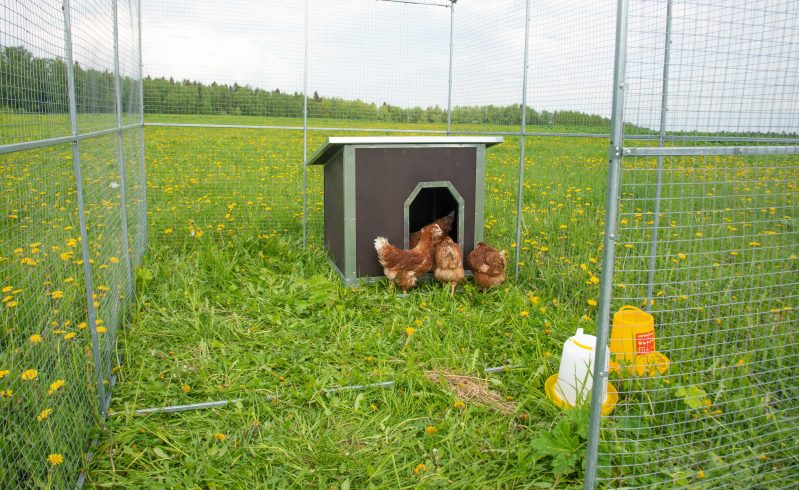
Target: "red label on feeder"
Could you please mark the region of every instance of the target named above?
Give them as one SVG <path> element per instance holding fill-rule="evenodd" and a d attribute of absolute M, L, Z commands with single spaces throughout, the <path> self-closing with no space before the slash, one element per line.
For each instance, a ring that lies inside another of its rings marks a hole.
<path fill-rule="evenodd" d="M 654 331 L 644 332 L 645 333 L 636 334 L 635 338 L 636 344 L 636 350 L 637 354 L 647 354 L 653 352 L 655 349 L 655 340 Z"/>

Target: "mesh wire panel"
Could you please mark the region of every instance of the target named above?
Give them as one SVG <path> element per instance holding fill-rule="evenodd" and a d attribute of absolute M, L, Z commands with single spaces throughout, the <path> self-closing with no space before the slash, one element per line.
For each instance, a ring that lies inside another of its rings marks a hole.
<path fill-rule="evenodd" d="M 60 9 L 61 1 L 11 1 L 0 2 L 0 16 L 2 28 L 0 32 L 0 86 L 3 90 L 0 94 L 0 145 L 69 135 L 70 130 L 67 103 L 66 66 L 63 60 L 64 48 L 63 19 Z"/>
<path fill-rule="evenodd" d="M 143 54 L 145 62 L 145 107 L 149 122 L 153 121 L 249 124 L 302 126 L 303 104 L 303 81 L 304 7 L 302 2 L 287 0 L 254 3 L 242 1 L 195 4 L 187 0 L 166 3 L 155 0 L 146 0 L 142 6 Z M 272 121 L 229 119 L 230 116 L 264 116 L 296 119 Z M 183 28 L 176 34 L 171 20 L 180 16 Z M 202 118 L 169 117 L 173 114 L 207 116 Z"/>
<path fill-rule="evenodd" d="M 799 305 L 799 232 L 796 227 L 799 162 L 796 146 L 755 146 L 779 137 L 795 140 L 798 127 L 796 82 L 799 69 L 785 60 L 799 58 L 799 13 L 794 2 L 674 2 L 670 32 L 667 26 L 668 2 L 631 2 L 625 86 L 625 135 L 658 135 L 665 110 L 664 148 L 630 148 L 621 161 L 612 299 L 611 359 L 619 363 L 610 381 L 619 391 L 619 401 L 612 416 L 603 419 L 598 470 L 604 485 L 641 487 L 776 488 L 796 486 L 799 476 L 795 453 L 799 423 L 797 312 Z M 655 331 L 631 317 L 624 321 L 618 310 L 627 305 L 651 309 Z M 719 146 L 728 140 L 736 141 L 736 149 Z M 652 146 L 626 138 L 630 146 Z M 672 36 L 667 55 L 665 39 Z"/>
<path fill-rule="evenodd" d="M 455 4 L 453 28 L 452 131 L 502 131 L 519 132 L 521 121 L 520 106 L 524 69 L 525 0 L 516 0 L 509 2 L 498 1 L 482 2 L 461 2 Z"/>
<path fill-rule="evenodd" d="M 142 128 L 130 128 L 124 137 L 132 142 L 120 148 L 118 133 L 99 137 L 88 133 L 117 128 L 114 70 L 114 22 L 112 1 L 72 2 L 69 10 L 62 10 L 62 2 L 0 2 L 0 209 L 0 323 L 0 488 L 65 488 L 74 484 L 82 467 L 99 409 L 96 375 L 99 370 L 107 384 L 111 380 L 115 336 L 126 306 L 122 296 L 128 284 L 124 256 L 120 166 L 129 167 L 129 214 L 138 226 L 132 230 L 131 253 L 139 260 L 144 250 L 144 188 L 141 168 Z M 130 90 L 136 92 L 124 109 L 135 121 L 140 121 L 141 108 L 138 98 L 138 32 L 132 33 L 132 26 L 138 23 L 138 3 L 122 2 L 127 30 L 121 28 L 120 50 L 132 61 L 122 64 Z M 74 72 L 77 128 L 81 141 L 71 137 L 68 72 Z M 100 358 L 93 356 L 89 310 L 99 311 Z M 86 219 L 90 263 L 83 263 L 81 222 Z M 90 305 L 84 273 L 90 269 L 96 295 Z M 71 20 L 71 45 L 65 45 L 67 19 Z M 79 213 L 79 201 L 85 204 L 84 216 Z M 75 64 L 67 64 L 71 52 Z M 76 166 L 75 148 L 81 164 Z M 79 181 L 84 191 L 78 194 Z"/>
<path fill-rule="evenodd" d="M 608 134 L 610 122 L 613 51 L 615 35 L 615 1 L 604 0 L 590 3 L 577 1 L 559 2 L 532 2 L 529 41 L 529 66 L 527 100 L 528 112 L 527 119 L 528 131 L 552 130 L 569 133 L 581 132 Z"/>
<path fill-rule="evenodd" d="M 799 104 L 799 73 L 796 68 L 796 46 L 799 41 L 799 13 L 792 1 L 758 1 L 752 2 L 718 1 L 697 2 L 673 2 L 671 19 L 666 130 L 672 135 L 713 137 L 770 138 L 796 135 Z M 625 119 L 628 135 L 657 133 L 660 128 L 661 103 L 665 49 L 667 1 L 631 2 L 630 12 L 625 107 Z"/>
<path fill-rule="evenodd" d="M 311 0 L 309 4 L 308 111 L 310 126 L 354 127 L 371 120 L 370 126 L 400 128 L 409 123 L 421 129 L 445 129 L 446 118 L 449 45 L 449 10 L 447 1 L 410 3 L 354 0 L 335 2 Z"/>
<path fill-rule="evenodd" d="M 72 2 L 71 8 L 72 38 L 77 111 L 79 115 L 78 129 L 81 134 L 117 127 L 114 76 L 114 44 L 112 3 L 105 1 L 92 2 Z"/>
<path fill-rule="evenodd" d="M 39 488 L 47 485 L 68 486 L 80 468 L 97 400 L 91 380 L 92 364 L 86 353 L 91 343 L 86 324 L 86 297 L 80 251 L 80 238 L 71 150 L 68 144 L 43 149 L 14 153 L 0 157 L 3 215 L 0 219 L 0 288 L 2 299 L 0 317 L 3 327 L 0 344 L 0 424 L 3 433 L 0 442 L 0 486 L 11 488 Z M 56 466 L 47 461 L 50 455 L 64 459 Z"/>

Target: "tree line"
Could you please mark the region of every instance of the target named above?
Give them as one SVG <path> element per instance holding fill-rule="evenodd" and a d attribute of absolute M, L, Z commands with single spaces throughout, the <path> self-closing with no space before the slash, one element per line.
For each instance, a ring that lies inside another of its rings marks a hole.
<path fill-rule="evenodd" d="M 209 84 L 188 80 L 176 81 L 170 78 L 148 76 L 143 81 L 145 113 L 152 114 L 233 115 L 287 117 L 303 117 L 304 94 L 254 88 L 246 85 Z M 0 103 L 4 109 L 19 113 L 68 113 L 66 65 L 63 59 L 37 57 L 23 47 L 8 46 L 0 48 Z M 438 106 L 426 107 L 402 107 L 385 103 L 379 104 L 333 97 L 324 97 L 315 92 L 308 100 L 308 117 L 322 118 L 414 123 L 446 123 L 447 110 Z M 77 111 L 81 113 L 115 112 L 114 74 L 106 70 L 99 70 L 74 63 Z M 518 125 L 521 121 L 521 108 L 519 104 L 510 105 L 458 106 L 452 108 L 451 121 L 458 124 L 487 123 L 506 125 Z M 609 128 L 609 118 L 573 111 L 540 111 L 527 107 L 526 122 L 531 125 L 555 125 L 562 124 Z M 137 81 L 131 77 L 121 76 L 121 90 L 122 108 L 125 112 L 137 109 L 138 103 Z"/>

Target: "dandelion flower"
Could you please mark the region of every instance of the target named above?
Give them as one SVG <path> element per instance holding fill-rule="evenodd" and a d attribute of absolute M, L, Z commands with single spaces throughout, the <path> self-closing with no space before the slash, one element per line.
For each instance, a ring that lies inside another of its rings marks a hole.
<path fill-rule="evenodd" d="M 51 298 L 54 299 L 59 299 L 63 298 L 64 294 L 63 291 L 59 290 L 58 290 L 51 292 Z"/>
<path fill-rule="evenodd" d="M 428 470 L 427 466 L 423 463 L 420 463 L 414 467 L 413 472 L 416 476 L 427 471 Z"/>
<path fill-rule="evenodd" d="M 21 378 L 23 380 L 31 381 L 36 379 L 38 376 L 38 371 L 35 369 L 28 369 L 22 373 Z"/>
<path fill-rule="evenodd" d="M 685 253 L 681 252 L 677 254 L 677 255 L 679 259 L 683 260 L 687 258 L 687 255 Z"/>
<path fill-rule="evenodd" d="M 69 340 L 73 339 L 76 335 L 74 332 L 71 332 L 67 333 L 64 337 L 65 340 Z"/>
<path fill-rule="evenodd" d="M 102 334 L 107 332 L 107 328 L 102 326 L 98 326 L 96 327 L 97 333 Z"/>
<path fill-rule="evenodd" d="M 13 286 L 7 286 L 0 289 L 0 292 L 5 293 L 7 293 L 13 290 Z"/>
<path fill-rule="evenodd" d="M 598 303 L 596 300 L 592 299 L 588 299 L 587 302 L 588 305 L 593 307 L 598 305 Z"/>
<path fill-rule="evenodd" d="M 10 370 L 0 370 L 0 379 L 2 379 L 9 374 L 10 374 Z"/>
<path fill-rule="evenodd" d="M 705 475 L 704 471 L 700 469 L 696 474 L 696 478 L 698 479 L 702 479 L 706 476 Z"/>
<path fill-rule="evenodd" d="M 219 432 L 214 435 L 214 439 L 218 441 L 223 441 L 227 439 L 227 436 L 223 433 Z"/>
<path fill-rule="evenodd" d="M 53 453 L 49 455 L 48 455 L 47 459 L 49 463 L 53 466 L 61 465 L 64 461 L 63 455 L 59 453 Z"/>
<path fill-rule="evenodd" d="M 529 316 L 529 311 L 525 310 L 520 312 L 520 317 L 525 318 Z"/>
<path fill-rule="evenodd" d="M 32 344 L 38 344 L 42 342 L 43 340 L 42 336 L 38 334 L 34 334 L 29 337 L 29 342 Z"/>
<path fill-rule="evenodd" d="M 109 261 L 114 264 L 116 264 L 120 262 L 119 258 L 113 256 L 109 258 Z"/>
<path fill-rule="evenodd" d="M 432 435 L 438 432 L 438 430 L 436 426 L 430 425 L 425 428 L 425 433 L 428 435 Z"/>
<path fill-rule="evenodd" d="M 48 395 L 52 395 L 61 388 L 65 386 L 65 381 L 62 379 L 58 379 L 51 383 L 48 391 Z"/>
<path fill-rule="evenodd" d="M 182 383 L 181 390 L 184 393 L 188 393 L 190 392 L 192 388 L 187 384 L 183 384 Z"/>
<path fill-rule="evenodd" d="M 48 419 L 48 418 L 53 411 L 53 409 L 51 408 L 46 408 L 41 411 L 39 415 L 37 415 L 37 421 L 42 421 Z"/>
<path fill-rule="evenodd" d="M 453 407 L 457 409 L 463 409 L 465 408 L 465 404 L 464 402 L 460 400 L 456 400 L 453 404 Z"/>
<path fill-rule="evenodd" d="M 417 330 L 413 327 L 408 326 L 408 327 L 405 328 L 405 332 L 408 336 L 412 336 L 415 332 Z"/>

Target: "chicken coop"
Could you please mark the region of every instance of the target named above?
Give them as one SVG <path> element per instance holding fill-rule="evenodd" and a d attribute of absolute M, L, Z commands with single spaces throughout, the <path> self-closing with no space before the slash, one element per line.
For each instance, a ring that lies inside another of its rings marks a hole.
<path fill-rule="evenodd" d="M 329 252 L 331 263 L 347 285 L 379 279 L 384 275 L 373 245 L 375 237 L 383 236 L 401 248 L 410 248 L 410 234 L 430 223 L 454 213 L 450 237 L 459 244 L 466 255 L 483 239 L 486 148 L 502 142 L 502 138 L 494 136 L 465 137 L 332 137 L 310 157 L 306 165 L 324 165 L 324 242 Z"/>
<path fill-rule="evenodd" d="M 376 487 L 799 488 L 799 43 L 799 3 L 795 0 L 228 0 L 0 0 L 0 488 L 285 488 Z M 383 275 L 372 244 L 377 235 L 407 249 L 415 229 L 452 215 L 450 235 L 468 254 L 479 240 L 507 253 L 507 278 L 501 286 L 480 292 L 470 276 L 452 297 L 425 283 L 402 295 L 368 282 Z M 587 406 L 564 412 L 544 397 L 565 341 L 581 328 L 601 345 L 613 340 L 611 318 L 632 306 L 652 315 L 644 333 L 669 364 L 621 364 L 593 377 L 596 394 L 609 382 L 619 393 L 613 413 L 604 417 L 598 395 Z"/>

